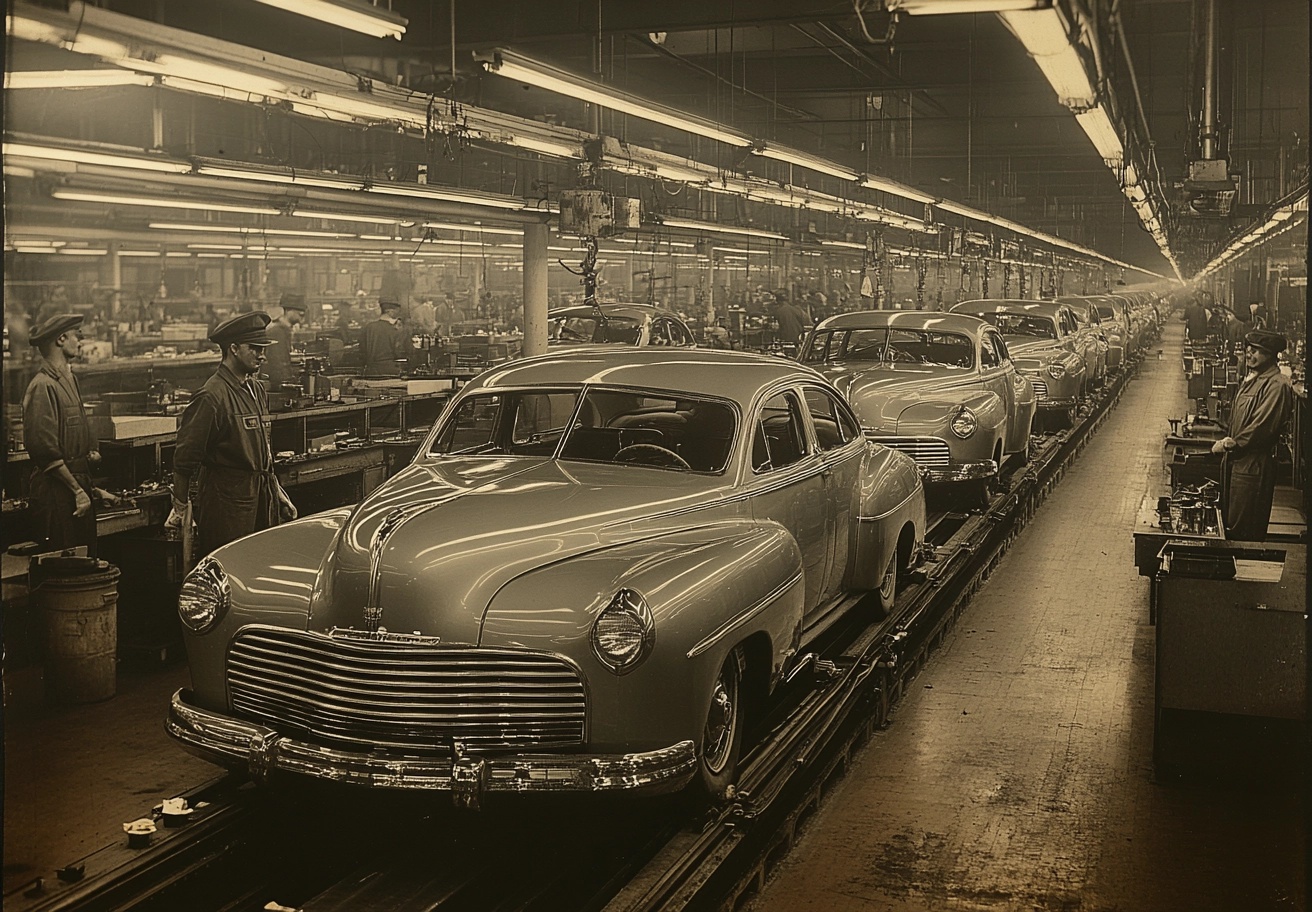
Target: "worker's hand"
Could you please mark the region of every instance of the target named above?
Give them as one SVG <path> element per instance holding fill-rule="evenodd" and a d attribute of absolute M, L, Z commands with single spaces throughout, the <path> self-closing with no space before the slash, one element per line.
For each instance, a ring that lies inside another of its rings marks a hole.
<path fill-rule="evenodd" d="M 87 461 L 90 466 L 96 466 L 100 464 L 102 460 L 102 454 L 97 450 L 93 450 L 88 453 Z"/>
<path fill-rule="evenodd" d="M 173 500 L 170 512 L 165 521 L 164 526 L 166 530 L 181 530 L 184 523 L 187 504 Z"/>
<path fill-rule="evenodd" d="M 277 485 L 278 494 L 280 503 L 279 509 L 280 522 L 287 522 L 296 519 L 298 515 L 297 509 L 281 485 Z"/>
<path fill-rule="evenodd" d="M 96 497 L 101 503 L 110 506 L 114 506 L 122 503 L 122 498 L 102 488 L 96 487 L 93 490 Z"/>
<path fill-rule="evenodd" d="M 1226 437 L 1217 441 L 1212 448 L 1212 453 L 1221 454 L 1235 448 L 1236 442 L 1230 437 Z"/>
<path fill-rule="evenodd" d="M 80 518 L 86 515 L 90 511 L 92 504 L 90 497 L 85 490 L 78 486 L 74 493 L 75 495 L 75 505 L 74 516 Z"/>

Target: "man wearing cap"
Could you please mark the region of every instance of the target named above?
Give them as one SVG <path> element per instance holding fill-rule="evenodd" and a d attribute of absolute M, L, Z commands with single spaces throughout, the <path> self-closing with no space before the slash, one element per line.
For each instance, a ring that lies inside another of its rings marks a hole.
<path fill-rule="evenodd" d="M 267 393 L 255 377 L 265 358 L 265 348 L 274 343 L 267 332 L 271 317 L 262 312 L 239 313 L 218 325 L 208 337 L 221 347 L 222 361 L 217 371 L 193 397 L 181 419 L 174 456 L 173 506 L 165 528 L 181 528 L 194 481 L 196 490 L 194 505 L 196 532 L 194 555 L 198 558 L 231 541 L 296 517 L 296 510 L 275 477 L 267 428 Z"/>
<path fill-rule="evenodd" d="M 64 313 L 49 317 L 30 333 L 29 342 L 39 350 L 43 364 L 27 387 L 22 402 L 24 444 L 33 466 L 28 501 L 38 533 L 50 548 L 60 550 L 85 544 L 89 556 L 96 556 L 96 514 L 94 498 L 99 493 L 92 485 L 89 468 L 100 460 L 96 438 L 85 413 L 79 387 L 69 364 L 80 352 L 82 315 Z"/>
<path fill-rule="evenodd" d="M 395 378 L 401 375 L 399 360 L 405 356 L 404 334 L 400 322 L 401 306 L 395 298 L 385 296 L 380 298 L 381 315 L 378 319 L 365 325 L 361 339 L 361 351 L 363 363 L 362 376 L 367 379 L 378 379 Z"/>
<path fill-rule="evenodd" d="M 280 391 L 283 385 L 293 377 L 291 354 L 292 339 L 294 327 L 301 323 L 307 308 L 304 295 L 295 293 L 284 293 L 280 298 L 281 315 L 268 326 L 267 333 L 272 343 L 266 351 L 266 360 L 263 367 L 263 372 L 268 381 L 268 390 L 273 391 Z"/>
<path fill-rule="evenodd" d="M 1265 539 L 1271 511 L 1275 484 L 1275 450 L 1282 430 L 1292 411 L 1294 395 L 1290 381 L 1279 370 L 1277 355 L 1287 347 L 1287 339 L 1281 334 L 1257 328 L 1245 336 L 1245 362 L 1248 372 L 1240 385 L 1231 408 L 1228 435 L 1213 446 L 1213 452 L 1224 454 L 1222 466 L 1223 514 L 1228 539 L 1256 541 Z"/>

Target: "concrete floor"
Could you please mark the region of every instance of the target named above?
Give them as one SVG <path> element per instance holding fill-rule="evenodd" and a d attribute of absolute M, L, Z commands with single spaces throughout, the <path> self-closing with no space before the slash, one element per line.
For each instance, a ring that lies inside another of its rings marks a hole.
<path fill-rule="evenodd" d="M 916 910 L 1024 910 L 1186 912 L 1304 909 L 1305 820 L 1301 781 L 1271 782 L 1257 769 L 1249 781 L 1204 785 L 1155 784 L 1152 765 L 1154 628 L 1148 625 L 1148 587 L 1134 568 L 1131 532 L 1143 493 L 1163 479 L 1162 442 L 1169 418 L 1182 415 L 1187 391 L 1180 368 L 1182 327 L 1172 321 L 1163 339 L 1164 360 L 1148 360 L 1122 400 L 965 612 L 897 709 L 891 726 L 871 740 L 751 905 L 753 912 Z"/>
<path fill-rule="evenodd" d="M 1153 628 L 1147 625 L 1147 584 L 1133 570 L 1131 532 L 1141 495 L 1163 475 L 1161 441 L 1167 417 L 1182 414 L 1185 390 L 1179 367 L 1180 326 L 1169 325 L 1163 361 L 1148 361 L 1124 399 L 974 600 L 897 710 L 892 726 L 872 739 L 750 908 L 757 910 L 1028 910 L 1186 912 L 1303 909 L 1304 814 L 1298 786 L 1266 788 L 1157 786 L 1152 777 Z M 6 707 L 5 729 L 4 893 L 123 837 L 119 824 L 145 814 L 159 801 L 211 778 L 217 769 L 177 749 L 162 732 L 167 695 L 188 681 L 185 666 L 148 672 L 120 670 L 118 696 L 102 704 L 25 712 Z"/>

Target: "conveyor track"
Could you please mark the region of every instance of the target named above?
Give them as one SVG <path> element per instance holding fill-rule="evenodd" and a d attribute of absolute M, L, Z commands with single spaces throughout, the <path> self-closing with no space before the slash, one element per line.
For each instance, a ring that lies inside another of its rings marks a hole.
<path fill-rule="evenodd" d="M 1138 364 L 1131 362 L 1097 397 L 1072 429 L 1044 439 L 1026 466 L 1006 472 L 988 510 L 966 512 L 940 495 L 931 495 L 930 562 L 902 586 L 893 615 L 873 625 L 857 611 L 827 635 L 812 668 L 795 678 L 756 729 L 755 747 L 745 756 L 736 795 L 722 807 L 710 808 L 687 795 L 645 801 L 549 799 L 490 801 L 480 815 L 457 811 L 444 801 L 372 795 L 350 797 L 316 787 L 298 788 L 296 798 L 266 795 L 231 777 L 206 785 L 187 797 L 210 805 L 182 830 L 162 830 L 148 850 L 112 845 L 76 863 L 84 869 L 76 883 L 53 875 L 5 897 L 5 908 L 30 912 L 62 910 L 237 910 L 275 908 L 320 912 L 347 910 L 604 910 L 608 912 L 733 908 L 758 888 L 860 745 L 887 722 L 891 709 L 983 581 L 1117 401 Z"/>

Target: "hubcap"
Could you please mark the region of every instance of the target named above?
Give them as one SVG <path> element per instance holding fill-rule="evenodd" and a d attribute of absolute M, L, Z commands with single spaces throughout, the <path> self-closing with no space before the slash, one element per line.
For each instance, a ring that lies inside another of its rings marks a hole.
<path fill-rule="evenodd" d="M 720 773 L 726 764 L 731 751 L 736 719 L 736 680 L 731 679 L 723 669 L 714 688 L 706 722 L 703 741 L 705 762 L 711 773 Z"/>

